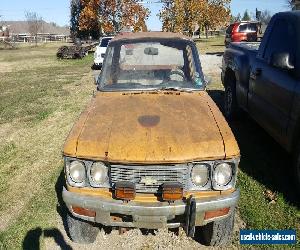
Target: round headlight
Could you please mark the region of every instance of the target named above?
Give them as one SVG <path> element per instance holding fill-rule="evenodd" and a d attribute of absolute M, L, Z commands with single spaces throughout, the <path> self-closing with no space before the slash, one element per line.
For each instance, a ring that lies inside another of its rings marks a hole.
<path fill-rule="evenodd" d="M 232 170 L 231 166 L 227 163 L 221 163 L 217 165 L 214 170 L 214 180 L 218 185 L 223 186 L 227 185 L 231 180 L 232 178 Z"/>
<path fill-rule="evenodd" d="M 86 172 L 85 167 L 83 163 L 79 161 L 72 161 L 70 164 L 69 170 L 69 174 L 72 181 L 76 183 L 83 183 L 85 181 L 86 177 Z"/>
<path fill-rule="evenodd" d="M 90 176 L 92 183 L 93 184 L 100 185 L 106 182 L 108 178 L 108 172 L 107 168 L 103 163 L 99 162 L 95 162 L 91 167 L 90 172 Z"/>
<path fill-rule="evenodd" d="M 195 185 L 199 186 L 203 186 L 202 187 L 206 185 L 208 181 L 209 177 L 209 170 L 207 166 L 202 164 L 198 164 L 194 166 L 192 172 L 192 181 Z"/>

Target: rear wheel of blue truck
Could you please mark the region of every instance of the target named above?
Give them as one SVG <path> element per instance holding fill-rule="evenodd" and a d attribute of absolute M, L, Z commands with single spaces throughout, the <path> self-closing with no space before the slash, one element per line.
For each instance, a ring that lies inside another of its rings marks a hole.
<path fill-rule="evenodd" d="M 72 241 L 76 243 L 87 244 L 92 243 L 95 241 L 99 231 L 99 228 L 94 226 L 90 222 L 86 222 L 80 219 L 73 217 L 71 214 L 67 213 L 67 223 L 69 235 Z"/>
<path fill-rule="evenodd" d="M 229 120 L 233 120 L 233 119 L 237 118 L 239 112 L 239 108 L 237 103 L 236 92 L 236 88 L 235 83 L 233 80 L 229 80 L 229 81 L 225 86 L 224 105 L 224 113 L 225 117 Z"/>
<path fill-rule="evenodd" d="M 209 246 L 225 246 L 229 244 L 230 244 L 233 230 L 234 222 L 234 218 L 235 212 L 233 211 L 229 216 L 222 220 L 209 223 L 207 225 L 199 227 L 196 228 L 196 234 L 199 234 L 200 240 L 202 244 Z"/>

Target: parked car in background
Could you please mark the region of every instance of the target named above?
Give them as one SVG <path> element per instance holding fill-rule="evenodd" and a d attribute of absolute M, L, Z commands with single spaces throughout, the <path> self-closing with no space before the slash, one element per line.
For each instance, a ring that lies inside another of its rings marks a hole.
<path fill-rule="evenodd" d="M 113 37 L 103 37 L 100 41 L 99 45 L 96 48 L 96 50 L 94 54 L 94 63 L 93 67 L 96 69 L 100 69 L 102 66 L 106 51 L 108 45 L 110 41 Z"/>
<path fill-rule="evenodd" d="M 184 227 L 188 236 L 193 237 L 196 231 L 207 245 L 224 245 L 230 241 L 233 228 L 235 210 L 239 197 L 239 192 L 236 185 L 240 152 L 232 131 L 219 109 L 205 90 L 206 82 L 202 71 L 197 48 L 191 38 L 175 33 L 153 32 L 139 33 L 126 33 L 115 38 L 109 43 L 102 71 L 97 82 L 97 92 L 71 131 L 64 145 L 65 173 L 66 183 L 62 194 L 69 211 L 67 218 L 70 238 L 75 242 L 86 243 L 94 241 L 99 230 L 96 226 L 103 225 L 107 227 L 152 229 Z"/>
<path fill-rule="evenodd" d="M 245 111 L 253 118 L 281 145 L 294 156 L 294 176 L 300 193 L 300 45 L 299 41 L 300 33 L 300 12 L 294 12 L 284 12 L 274 15 L 269 24 L 262 40 L 261 44 L 233 43 L 225 51 L 223 59 L 222 74 L 222 79 L 225 89 L 225 115 L 229 118 L 235 118 L 241 109 Z"/>
<path fill-rule="evenodd" d="M 260 23 L 258 22 L 237 22 L 232 24 L 227 28 L 225 38 L 225 46 L 228 47 L 228 45 L 232 42 L 256 42 L 258 39 L 258 35 Z"/>

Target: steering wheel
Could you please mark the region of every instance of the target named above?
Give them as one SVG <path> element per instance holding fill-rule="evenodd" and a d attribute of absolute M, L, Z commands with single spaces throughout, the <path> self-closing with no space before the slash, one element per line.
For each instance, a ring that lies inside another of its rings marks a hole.
<path fill-rule="evenodd" d="M 186 78 L 183 71 L 179 69 L 175 69 L 177 70 L 171 70 L 170 74 L 169 72 L 169 77 L 171 80 L 171 76 L 174 75 L 178 75 L 182 77 L 182 80 L 186 80 Z"/>

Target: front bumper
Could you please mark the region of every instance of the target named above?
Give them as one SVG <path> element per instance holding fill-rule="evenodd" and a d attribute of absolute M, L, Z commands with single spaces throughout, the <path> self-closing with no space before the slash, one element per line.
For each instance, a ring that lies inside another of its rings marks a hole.
<path fill-rule="evenodd" d="M 165 227 L 173 228 L 183 226 L 184 224 L 184 216 L 187 209 L 187 205 L 186 201 L 177 201 L 173 203 L 163 202 L 148 203 L 129 201 L 127 204 L 120 200 L 109 199 L 105 199 L 98 196 L 94 196 L 84 195 L 67 191 L 64 187 L 63 194 L 63 199 L 71 213 L 76 217 L 86 220 L 103 224 L 103 225 L 108 226 L 132 227 L 153 229 Z M 240 195 L 239 189 L 228 195 L 221 195 L 217 197 L 211 198 L 196 199 L 196 225 L 203 225 L 209 222 L 222 219 L 228 216 L 236 205 Z M 230 207 L 230 212 L 224 216 L 208 220 L 204 220 L 204 212 L 209 211 L 216 210 Z M 76 214 L 72 210 L 72 206 L 80 207 L 96 211 L 96 217 L 88 217 Z M 114 214 L 129 216 L 131 220 L 116 221 L 112 218 Z"/>

